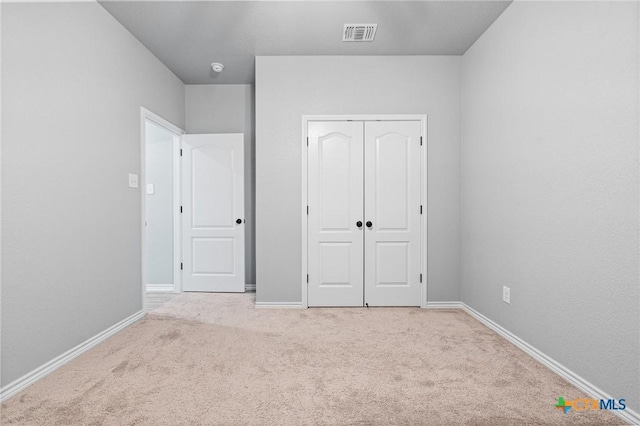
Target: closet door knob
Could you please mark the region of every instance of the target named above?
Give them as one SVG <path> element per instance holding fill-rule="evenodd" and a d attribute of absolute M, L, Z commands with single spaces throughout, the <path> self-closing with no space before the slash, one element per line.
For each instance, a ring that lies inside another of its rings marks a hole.
<path fill-rule="evenodd" d="M 361 221 L 357 221 L 356 224 L 358 228 L 359 226 L 359 228 L 363 226 L 361 225 L 363 225 Z"/>
<path fill-rule="evenodd" d="M 242 223 L 242 219 L 238 218 L 236 221 L 237 224 L 241 224 Z"/>
<path fill-rule="evenodd" d="M 371 228 L 373 224 L 372 223 L 371 221 L 367 221 L 366 224 L 367 227 Z"/>

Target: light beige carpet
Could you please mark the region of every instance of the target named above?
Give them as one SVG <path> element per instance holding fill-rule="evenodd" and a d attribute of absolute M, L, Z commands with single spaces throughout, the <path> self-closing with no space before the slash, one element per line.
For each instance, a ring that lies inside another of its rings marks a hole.
<path fill-rule="evenodd" d="M 607 411 L 564 414 L 553 407 L 559 396 L 569 399 L 586 396 L 464 312 L 405 308 L 274 310 L 253 310 L 253 295 L 207 294 L 180 294 L 141 320 L 2 404 L 2 424 L 55 425 L 313 425 L 421 425 L 473 424 L 478 425 L 535 424 L 623 424 Z"/>

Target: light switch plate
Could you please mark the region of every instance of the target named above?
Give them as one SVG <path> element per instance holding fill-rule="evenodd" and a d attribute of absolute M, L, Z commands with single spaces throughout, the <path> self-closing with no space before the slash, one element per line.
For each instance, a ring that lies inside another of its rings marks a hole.
<path fill-rule="evenodd" d="M 138 183 L 138 175 L 136 174 L 131 174 L 130 172 L 129 177 L 129 187 L 132 188 L 138 188 L 139 184 Z"/>
<path fill-rule="evenodd" d="M 154 184 L 147 184 L 146 187 L 146 194 L 150 195 L 154 194 Z"/>
<path fill-rule="evenodd" d="M 510 288 L 505 286 L 503 286 L 503 302 L 510 304 Z"/>

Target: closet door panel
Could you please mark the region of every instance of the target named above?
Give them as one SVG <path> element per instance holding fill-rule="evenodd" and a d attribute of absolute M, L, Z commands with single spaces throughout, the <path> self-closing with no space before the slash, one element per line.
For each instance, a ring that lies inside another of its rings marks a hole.
<path fill-rule="evenodd" d="M 365 302 L 370 306 L 420 306 L 421 286 L 420 280 L 421 262 L 421 222 L 420 217 L 421 147 L 420 142 L 421 126 L 419 121 L 378 121 L 365 123 L 365 144 L 364 148 L 365 172 L 364 186 L 365 190 L 365 257 L 364 270 Z"/>
<path fill-rule="evenodd" d="M 308 122 L 309 145 L 308 150 L 308 269 L 309 273 L 308 306 L 363 306 L 363 226 L 357 226 L 357 222 L 363 220 L 363 122 Z"/>

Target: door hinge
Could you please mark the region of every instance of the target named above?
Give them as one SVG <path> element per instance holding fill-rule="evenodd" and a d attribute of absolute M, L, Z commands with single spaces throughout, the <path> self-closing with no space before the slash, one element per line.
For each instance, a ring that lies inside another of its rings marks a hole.
<path fill-rule="evenodd" d="M 307 274 L 306 279 L 307 279 L 307 283 L 309 283 L 309 274 Z"/>
<path fill-rule="evenodd" d="M 181 261 L 180 266 L 180 270 L 183 270 L 183 264 Z"/>
<path fill-rule="evenodd" d="M 183 213 L 183 206 L 180 206 L 180 213 Z"/>
<path fill-rule="evenodd" d="M 309 215 L 309 207 L 307 204 L 307 215 Z"/>
<path fill-rule="evenodd" d="M 307 146 L 309 146 L 309 137 L 306 138 Z"/>
<path fill-rule="evenodd" d="M 422 283 L 422 272 L 420 275 L 420 283 Z"/>
<path fill-rule="evenodd" d="M 423 143 L 423 138 L 421 135 L 420 140 L 420 144 L 422 147 Z"/>
<path fill-rule="evenodd" d="M 184 150 L 180 149 L 180 156 L 183 156 L 183 151 Z"/>
<path fill-rule="evenodd" d="M 420 214 L 423 214 L 423 207 L 424 206 L 420 205 Z"/>

